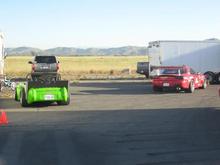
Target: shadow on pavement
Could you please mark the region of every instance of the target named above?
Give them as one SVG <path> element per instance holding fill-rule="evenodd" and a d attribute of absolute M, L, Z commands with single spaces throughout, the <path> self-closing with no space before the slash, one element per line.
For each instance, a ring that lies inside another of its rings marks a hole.
<path fill-rule="evenodd" d="M 14 125 L 10 127 L 0 127 L 1 132 L 0 143 L 0 153 L 4 153 L 2 147 L 7 141 L 8 135 L 18 132 L 21 137 L 21 141 L 16 141 L 16 138 L 12 139 L 12 144 L 19 143 L 19 156 L 17 160 L 13 152 L 14 148 L 7 152 L 10 156 L 0 155 L 6 162 L 11 161 L 14 157 L 17 161 L 16 164 L 28 165 L 49 164 L 72 164 L 76 163 L 82 165 L 92 164 L 121 165 L 128 165 L 132 164 L 141 165 L 150 164 L 154 165 L 165 164 L 218 164 L 220 160 L 219 156 L 220 152 L 220 112 L 219 108 L 206 107 L 202 108 L 188 108 L 166 109 L 154 109 L 118 110 L 71 112 L 50 112 L 8 113 L 10 118 Z"/>
<path fill-rule="evenodd" d="M 74 88 L 78 88 L 76 89 L 80 91 L 77 93 L 71 92 L 71 95 L 80 95 L 91 94 L 95 95 L 99 94 L 108 95 L 134 95 L 153 94 L 165 94 L 170 93 L 175 94 L 179 93 L 175 91 L 169 91 L 169 90 L 162 92 L 154 92 L 152 88 L 152 86 L 150 82 L 134 82 L 110 83 L 105 83 L 95 82 L 93 83 L 86 83 L 72 84 L 71 87 L 75 90 Z M 186 93 L 184 92 L 179 92 L 182 93 Z"/>
<path fill-rule="evenodd" d="M 0 109 L 16 109 L 21 108 L 25 109 L 26 107 L 23 107 L 21 105 L 19 101 L 15 101 L 14 99 L 9 98 L 5 99 L 7 98 L 1 98 L 0 101 Z M 28 106 L 27 107 L 28 108 L 39 108 L 48 107 L 59 106 L 56 103 L 46 102 L 41 103 L 43 102 L 39 103 L 34 103 Z"/>

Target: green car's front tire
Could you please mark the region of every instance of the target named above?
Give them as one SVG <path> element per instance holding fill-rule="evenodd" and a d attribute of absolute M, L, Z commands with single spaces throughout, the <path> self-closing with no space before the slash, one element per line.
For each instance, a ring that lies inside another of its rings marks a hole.
<path fill-rule="evenodd" d="M 26 98 L 25 90 L 23 89 L 21 93 L 21 95 L 20 102 L 22 107 L 27 107 L 28 105 Z"/>

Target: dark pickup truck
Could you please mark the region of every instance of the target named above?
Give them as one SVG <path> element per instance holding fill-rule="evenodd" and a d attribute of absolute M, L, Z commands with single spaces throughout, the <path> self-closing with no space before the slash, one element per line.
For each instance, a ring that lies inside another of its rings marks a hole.
<path fill-rule="evenodd" d="M 35 56 L 33 61 L 29 61 L 29 64 L 32 64 L 32 72 L 54 72 L 56 73 L 59 69 L 59 60 L 58 62 L 55 56 Z"/>

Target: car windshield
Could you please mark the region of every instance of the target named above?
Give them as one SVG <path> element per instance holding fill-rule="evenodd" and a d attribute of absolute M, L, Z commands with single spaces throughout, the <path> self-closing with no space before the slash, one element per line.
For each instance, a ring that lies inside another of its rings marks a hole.
<path fill-rule="evenodd" d="M 38 63 L 46 63 L 51 64 L 52 63 L 56 63 L 56 58 L 53 56 L 36 56 L 35 61 Z"/>
<path fill-rule="evenodd" d="M 181 68 L 163 68 L 165 69 L 160 69 L 160 75 L 167 74 L 181 74 L 185 73 L 183 69 Z"/>

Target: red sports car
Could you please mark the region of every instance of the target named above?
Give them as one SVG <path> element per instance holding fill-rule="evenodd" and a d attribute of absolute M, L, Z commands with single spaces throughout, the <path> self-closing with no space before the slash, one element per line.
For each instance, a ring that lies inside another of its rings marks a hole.
<path fill-rule="evenodd" d="M 156 67 L 154 68 L 157 73 L 157 74 L 153 79 L 153 90 L 156 91 L 163 91 L 163 89 L 173 89 L 178 91 L 183 90 L 188 92 L 193 93 L 195 89 L 200 88 L 204 89 L 207 87 L 207 83 L 206 78 L 203 74 L 199 73 L 196 73 L 193 69 L 188 66 L 184 66 L 166 66 Z"/>

